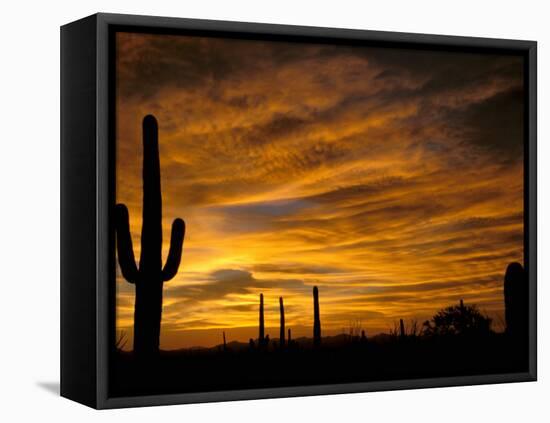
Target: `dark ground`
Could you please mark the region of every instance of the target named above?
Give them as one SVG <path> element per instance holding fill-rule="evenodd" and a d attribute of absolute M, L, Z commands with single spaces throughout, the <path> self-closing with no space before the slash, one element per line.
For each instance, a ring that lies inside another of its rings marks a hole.
<path fill-rule="evenodd" d="M 526 348 L 517 348 L 527 343 L 511 340 L 503 334 L 493 334 L 480 338 L 468 338 L 460 336 L 425 338 L 411 337 L 403 338 L 386 336 L 366 342 L 352 341 L 343 335 L 324 340 L 320 349 L 312 349 L 310 340 L 302 339 L 282 351 L 271 346 L 267 351 L 252 350 L 246 344 L 230 343 L 225 351 L 221 346 L 209 349 L 186 350 L 163 352 L 155 359 L 138 360 L 129 352 L 113 352 L 110 383 L 110 396 L 127 396 L 165 394 L 328 384 L 474 375 L 522 372 L 526 372 L 528 364 Z"/>

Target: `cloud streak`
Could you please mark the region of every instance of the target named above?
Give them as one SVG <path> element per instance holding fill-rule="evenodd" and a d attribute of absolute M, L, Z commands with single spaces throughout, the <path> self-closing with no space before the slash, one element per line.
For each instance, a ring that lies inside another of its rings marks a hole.
<path fill-rule="evenodd" d="M 390 328 L 399 317 L 422 320 L 460 298 L 477 304 L 494 318 L 502 314 L 502 279 L 506 264 L 523 258 L 523 58 L 505 55 L 277 42 L 199 37 L 121 33 L 117 34 L 117 202 L 128 204 L 134 248 L 138 248 L 141 223 L 141 119 L 150 112 L 159 119 L 165 241 L 172 218 L 183 217 L 187 230 L 181 269 L 175 279 L 165 285 L 162 348 L 219 343 L 217 332 L 231 327 L 238 339 L 246 340 L 257 324 L 258 293 L 266 296 L 266 326 L 278 326 L 278 296 L 285 296 L 287 324 L 308 333 L 312 318 L 311 286 L 320 286 L 324 333 L 336 333 L 358 318 L 370 333 Z M 117 275 L 117 326 L 131 333 L 134 288 Z"/>

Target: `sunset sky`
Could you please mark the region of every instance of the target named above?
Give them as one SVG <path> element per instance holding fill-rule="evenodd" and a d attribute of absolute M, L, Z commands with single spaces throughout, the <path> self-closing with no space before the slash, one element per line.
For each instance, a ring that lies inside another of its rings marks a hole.
<path fill-rule="evenodd" d="M 523 58 L 513 56 L 425 51 L 183 36 L 118 33 L 116 48 L 117 202 L 128 205 L 136 258 L 140 247 L 142 192 L 142 153 L 141 120 L 149 113 L 158 119 L 163 200 L 164 259 L 168 250 L 171 220 L 180 216 L 187 226 L 181 266 L 175 279 L 165 283 L 161 349 L 218 345 L 224 329 L 229 341 L 257 337 L 259 292 L 265 295 L 266 333 L 278 338 L 278 297 L 284 296 L 287 327 L 293 328 L 293 337 L 311 336 L 313 319 L 312 286 L 319 286 L 323 335 L 336 334 L 358 320 L 369 335 L 389 331 L 398 319 L 424 321 L 440 309 L 463 299 L 494 318 L 497 330 L 503 321 L 503 274 L 509 261 L 523 262 Z M 117 330 L 124 330 L 132 347 L 134 287 L 123 279 L 117 266 Z"/>

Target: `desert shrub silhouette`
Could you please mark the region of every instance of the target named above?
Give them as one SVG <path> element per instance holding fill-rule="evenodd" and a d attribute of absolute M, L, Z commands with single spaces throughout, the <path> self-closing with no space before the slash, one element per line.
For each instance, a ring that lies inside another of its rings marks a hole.
<path fill-rule="evenodd" d="M 135 260 L 129 225 L 129 216 L 127 207 L 123 204 L 117 204 L 115 208 L 115 226 L 117 238 L 117 251 L 119 264 L 124 278 L 135 286 L 134 335 L 134 353 L 138 356 L 149 356 L 158 354 L 163 297 L 163 283 L 172 279 L 177 273 L 180 263 L 185 232 L 185 224 L 182 219 L 176 218 L 172 225 L 170 246 L 166 264 L 162 267 L 162 203 L 157 120 L 151 115 L 147 115 L 143 120 L 143 194 L 141 248 L 139 268 Z"/>
<path fill-rule="evenodd" d="M 462 299 L 459 305 L 448 307 L 440 311 L 432 317 L 431 321 L 425 321 L 424 326 L 423 335 L 428 336 L 444 336 L 455 335 L 478 336 L 485 336 L 491 333 L 491 327 L 492 319 L 482 314 L 475 305 L 469 306 L 465 306 Z"/>
<path fill-rule="evenodd" d="M 127 342 L 126 335 L 125 331 L 120 331 L 120 332 L 116 337 L 115 341 L 114 346 L 115 351 L 119 353 L 122 352 Z"/>

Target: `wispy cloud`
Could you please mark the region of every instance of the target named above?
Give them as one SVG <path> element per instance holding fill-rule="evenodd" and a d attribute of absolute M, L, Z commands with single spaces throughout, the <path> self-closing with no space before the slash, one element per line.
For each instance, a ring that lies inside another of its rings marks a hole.
<path fill-rule="evenodd" d="M 166 257 L 169 226 L 174 217 L 186 219 L 187 231 L 181 268 L 176 278 L 165 285 L 162 346 L 166 347 L 189 346 L 203 338 L 206 344 L 218 341 L 214 331 L 233 327 L 235 336 L 246 337 L 257 323 L 258 293 L 265 293 L 267 325 L 277 326 L 278 296 L 286 297 L 288 325 L 303 328 L 311 326 L 311 286 L 320 286 L 323 327 L 328 333 L 338 331 L 356 318 L 370 331 L 386 330 L 400 317 L 426 319 L 439 308 L 459 299 L 476 303 L 494 317 L 502 313 L 502 279 L 507 262 L 523 260 L 523 59 L 514 56 L 419 50 L 408 50 L 211 38 L 119 33 L 117 37 L 117 201 L 129 206 L 134 247 L 138 249 L 141 224 L 141 120 L 145 114 L 155 114 L 159 122 Z M 118 275 L 117 320 L 120 328 L 132 326 L 133 288 Z"/>

